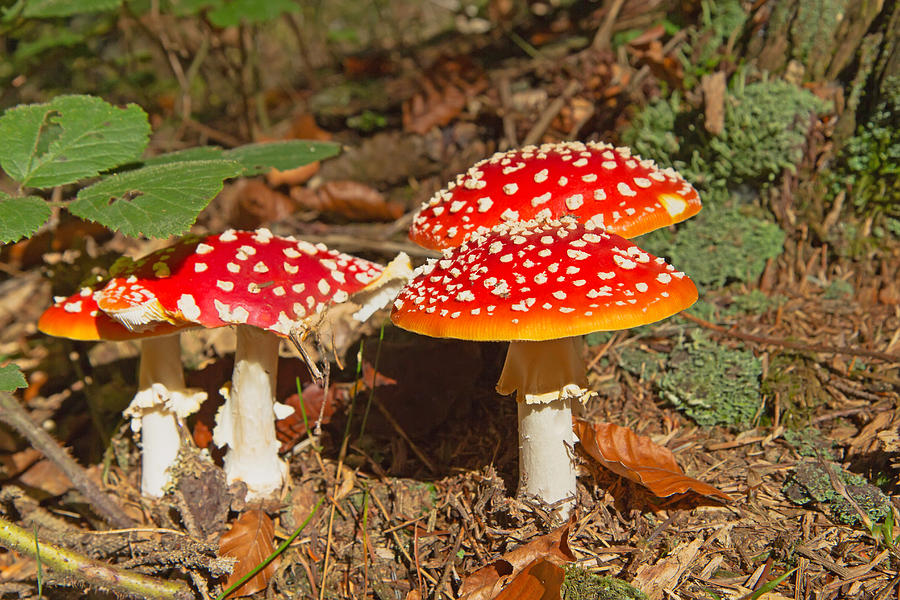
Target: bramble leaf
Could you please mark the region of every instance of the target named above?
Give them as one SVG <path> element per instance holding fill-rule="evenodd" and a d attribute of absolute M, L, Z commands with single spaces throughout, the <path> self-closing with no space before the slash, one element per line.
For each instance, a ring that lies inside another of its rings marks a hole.
<path fill-rule="evenodd" d="M 246 170 L 243 174 L 247 176 L 264 173 L 273 168 L 285 170 L 294 168 L 337 155 L 340 151 L 340 145 L 332 142 L 301 140 L 284 141 L 250 144 L 228 150 L 223 153 L 223 158 L 234 160 L 242 164 Z"/>
<path fill-rule="evenodd" d="M 210 21 L 218 27 L 238 26 L 245 22 L 250 24 L 271 21 L 277 18 L 283 13 L 297 12 L 300 6 L 293 0 L 269 0 L 263 3 L 256 0 L 231 0 L 214 6 L 208 14 Z"/>
<path fill-rule="evenodd" d="M 22 197 L 12 197 L 0 191 L 0 244 L 12 242 L 31 235 L 47 221 L 51 214 L 51 209 L 43 199 L 34 196 Z"/>
<path fill-rule="evenodd" d="M 46 188 L 70 183 L 93 176 L 138 157 L 147 145 L 150 128 L 146 113 L 138 105 L 131 104 L 124 108 L 118 108 L 98 98 L 89 96 L 60 96 L 48 103 L 17 106 L 6 111 L 0 119 L 0 166 L 14 179 L 29 187 Z"/>
<path fill-rule="evenodd" d="M 222 188 L 224 179 L 239 175 L 243 169 L 237 162 L 223 160 L 204 160 L 147 166 L 136 170 L 112 175 L 91 186 L 82 189 L 69 207 L 70 212 L 80 217 L 94 221 L 130 236 L 164 237 L 183 233 L 193 224 L 198 214 Z"/>
<path fill-rule="evenodd" d="M 11 363 L 4 366 L 0 366 L 0 391 L 11 392 L 19 388 L 23 388 L 27 387 L 27 383 L 21 371 L 17 365 Z"/>
<path fill-rule="evenodd" d="M 265 173 L 274 168 L 281 170 L 291 169 L 334 156 L 340 152 L 340 145 L 335 143 L 306 140 L 290 140 L 284 141 L 250 144 L 227 150 L 214 146 L 203 146 L 160 155 L 146 159 L 144 165 L 166 164 L 185 161 L 223 159 L 236 161 L 242 165 L 245 169 L 242 175 L 249 176 Z"/>
<path fill-rule="evenodd" d="M 65 17 L 79 14 L 109 11 L 117 8 L 122 4 L 122 0 L 26 0 L 23 15 L 27 18 L 38 18 Z"/>

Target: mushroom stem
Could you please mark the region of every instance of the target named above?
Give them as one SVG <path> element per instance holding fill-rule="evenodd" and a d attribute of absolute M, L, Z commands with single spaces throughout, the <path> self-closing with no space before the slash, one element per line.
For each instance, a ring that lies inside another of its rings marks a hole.
<path fill-rule="evenodd" d="M 568 499 L 559 506 L 558 515 L 563 519 L 567 518 L 574 504 L 576 481 L 575 465 L 572 457 L 574 440 L 572 421 L 571 398 L 540 404 L 518 403 L 519 450 L 519 495 L 536 496 L 549 504 Z"/>
<path fill-rule="evenodd" d="M 229 446 L 223 462 L 228 481 L 242 480 L 248 487 L 247 499 L 264 498 L 280 490 L 287 476 L 287 466 L 278 456 L 279 443 L 276 437 L 275 425 L 274 396 L 278 362 L 278 351 L 280 340 L 276 335 L 251 326 L 236 326 L 237 342 L 231 392 L 226 395 L 226 401 L 217 416 L 217 424 L 214 434 L 214 442 L 221 447 Z"/>
<path fill-rule="evenodd" d="M 176 460 L 181 441 L 175 414 L 165 406 L 165 398 L 155 398 L 150 407 L 139 409 L 141 436 L 141 487 L 143 494 L 153 497 L 161 497 L 169 480 L 168 469 Z M 180 335 L 145 338 L 141 343 L 141 354 L 139 372 L 139 389 L 136 399 L 144 395 L 154 396 L 166 390 L 183 390 L 185 386 L 184 377 L 180 359 Z M 159 390 L 161 385 L 165 390 Z"/>
<path fill-rule="evenodd" d="M 505 364 L 497 385 L 497 391 L 503 395 L 516 391 L 518 406 L 519 440 L 519 494 L 536 496 L 545 502 L 551 504 L 570 498 L 558 505 L 557 515 L 565 520 L 574 505 L 576 478 L 573 448 L 574 442 L 571 401 L 576 398 L 584 400 L 588 394 L 584 362 L 582 356 L 582 338 L 578 336 L 542 341 L 514 341 L 510 344 Z"/>

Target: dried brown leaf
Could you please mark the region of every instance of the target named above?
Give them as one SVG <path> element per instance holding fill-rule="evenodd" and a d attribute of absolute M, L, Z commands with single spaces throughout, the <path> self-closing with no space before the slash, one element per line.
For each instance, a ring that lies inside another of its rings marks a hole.
<path fill-rule="evenodd" d="M 560 598 L 561 588 L 565 575 L 564 568 L 546 559 L 539 558 L 534 560 L 528 565 L 496 596 L 494 600 L 555 600 Z"/>
<path fill-rule="evenodd" d="M 645 564 L 639 567 L 632 583 L 648 596 L 648 600 L 662 600 L 665 596 L 665 591 L 674 588 L 697 556 L 704 539 L 697 538 L 688 543 L 680 545 L 668 555 L 654 564 Z"/>
<path fill-rule="evenodd" d="M 456 119 L 465 107 L 469 99 L 487 88 L 487 80 L 480 68 L 466 56 L 458 57 L 443 57 L 432 66 L 420 82 L 421 91 L 402 104 L 402 122 L 404 131 L 423 135 L 436 126 L 444 126 Z"/>
<path fill-rule="evenodd" d="M 235 183 L 236 195 L 236 201 L 230 221 L 231 226 L 241 229 L 255 229 L 267 223 L 282 220 L 294 212 L 296 206 L 294 201 L 286 195 L 272 189 L 259 179 L 251 179 Z"/>
<path fill-rule="evenodd" d="M 219 555 L 237 559 L 232 572 L 225 584 L 226 589 L 251 571 L 275 550 L 273 521 L 262 510 L 254 509 L 243 513 L 220 538 Z M 263 569 L 234 592 L 231 597 L 248 596 L 266 589 L 270 580 L 276 571 L 280 559 L 276 558 Z"/>
<path fill-rule="evenodd" d="M 499 559 L 479 569 L 464 579 L 459 591 L 460 600 L 491 600 L 496 598 L 531 565 L 543 561 L 557 566 L 574 561 L 575 557 L 568 545 L 568 535 L 572 526 L 572 522 L 534 540 L 509 552 Z M 543 585 L 542 581 L 552 581 L 551 572 L 547 567 L 541 566 L 526 576 L 516 587 L 523 593 L 532 593 L 537 585 Z M 507 600 L 514 598 L 528 598 L 532 596 L 512 596 L 502 596 Z"/>
<path fill-rule="evenodd" d="M 573 426 L 584 450 L 603 466 L 621 476 L 644 486 L 657 496 L 665 497 L 690 491 L 709 497 L 716 497 L 726 500 L 731 500 L 729 496 L 709 484 L 687 476 L 678 465 L 672 452 L 652 442 L 648 437 L 639 435 L 627 428 L 609 423 L 592 424 L 580 419 L 575 419 Z"/>
<path fill-rule="evenodd" d="M 394 221 L 404 213 L 404 207 L 401 203 L 389 201 L 378 191 L 370 186 L 356 181 L 330 181 L 323 184 L 317 191 L 318 203 L 317 211 L 338 215 L 352 221 Z"/>

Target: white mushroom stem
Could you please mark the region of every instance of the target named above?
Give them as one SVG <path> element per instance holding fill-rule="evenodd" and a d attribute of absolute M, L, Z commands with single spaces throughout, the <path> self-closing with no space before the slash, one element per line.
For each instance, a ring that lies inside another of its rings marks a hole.
<path fill-rule="evenodd" d="M 588 395 L 585 368 L 581 352 L 581 337 L 570 337 L 544 341 L 514 341 L 510 344 L 505 364 L 497 385 L 497 391 L 502 394 L 517 393 L 519 434 L 519 494 L 537 497 L 549 504 L 560 502 L 556 512 L 561 519 L 567 518 L 573 506 L 576 487 L 576 474 L 573 448 L 575 440 L 572 425 L 571 401 L 576 398 L 584 400 Z"/>
<path fill-rule="evenodd" d="M 143 494 L 153 497 L 161 497 L 169 480 L 167 469 L 175 463 L 181 443 L 176 416 L 166 405 L 167 390 L 183 390 L 185 385 L 180 356 L 180 335 L 174 335 L 146 338 L 142 340 L 139 373 L 139 390 L 129 410 L 135 417 L 139 417 L 139 425 L 141 433 L 141 487 Z M 138 422 L 134 421 L 133 428 L 137 428 Z"/>
<path fill-rule="evenodd" d="M 247 499 L 265 498 L 273 495 L 282 488 L 288 473 L 287 466 L 278 456 L 279 443 L 276 437 L 275 422 L 275 384 L 277 375 L 279 339 L 276 335 L 251 326 L 236 326 L 237 343 L 231 391 L 226 396 L 226 401 L 217 415 L 213 441 L 220 447 L 229 446 L 223 462 L 228 482 L 240 480 L 248 485 Z"/>

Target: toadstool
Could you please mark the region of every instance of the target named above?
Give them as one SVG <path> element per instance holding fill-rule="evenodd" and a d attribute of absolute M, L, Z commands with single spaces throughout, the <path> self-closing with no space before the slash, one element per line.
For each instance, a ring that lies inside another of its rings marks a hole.
<path fill-rule="evenodd" d="M 658 321 L 686 308 L 697 299 L 697 291 L 690 279 L 660 258 L 652 256 L 618 235 L 608 233 L 590 223 L 580 224 L 570 216 L 558 220 L 521 222 L 498 225 L 488 232 L 476 233 L 460 246 L 444 250 L 443 259 L 433 259 L 418 269 L 396 299 L 390 319 L 399 327 L 428 336 L 487 341 L 511 341 L 497 389 L 501 394 L 517 393 L 520 449 L 520 493 L 539 497 L 547 503 L 558 503 L 560 517 L 569 514 L 575 489 L 575 471 L 571 448 L 574 442 L 570 401 L 587 397 L 585 366 L 580 347 L 580 335 L 595 331 L 624 329 Z"/>
<path fill-rule="evenodd" d="M 225 469 L 228 481 L 243 480 L 248 486 L 248 499 L 267 497 L 281 488 L 287 474 L 286 464 L 277 455 L 279 444 L 275 436 L 274 418 L 288 416 L 290 408 L 275 403 L 274 394 L 279 343 L 282 337 L 300 338 L 312 327 L 329 304 L 345 302 L 353 294 L 365 292 L 373 303 L 386 304 L 409 275 L 408 259 L 402 254 L 388 270 L 374 263 L 302 241 L 274 236 L 268 229 L 252 232 L 229 230 L 221 234 L 183 242 L 137 261 L 132 269 L 110 283 L 104 291 L 104 302 L 113 298 L 125 300 L 115 317 L 136 327 L 164 316 L 209 327 L 236 325 L 237 345 L 231 388 L 218 415 L 213 441 L 226 448 Z M 364 320 L 372 311 L 368 305 L 361 308 L 359 318 Z"/>
<path fill-rule="evenodd" d="M 701 205 L 697 191 L 671 168 L 659 169 L 654 162 L 631 154 L 630 149 L 597 142 L 562 142 L 501 152 L 477 163 L 422 205 L 411 226 L 409 236 L 411 240 L 424 247 L 438 250 L 459 245 L 475 233 L 505 222 L 554 219 L 569 215 L 629 238 L 687 219 L 700 211 Z"/>
<path fill-rule="evenodd" d="M 168 480 L 167 470 L 175 462 L 181 443 L 178 420 L 196 411 L 206 396 L 205 392 L 186 389 L 180 358 L 180 331 L 195 326 L 190 323 L 178 322 L 173 319 L 160 320 L 130 329 L 101 310 L 98 305 L 99 290 L 85 287 L 71 296 L 59 298 L 42 315 L 38 323 L 39 330 L 48 335 L 86 341 L 115 341 L 140 340 L 141 344 L 138 391 L 124 414 L 131 417 L 132 429 L 141 432 L 141 489 L 144 494 L 153 497 L 161 497 Z"/>

